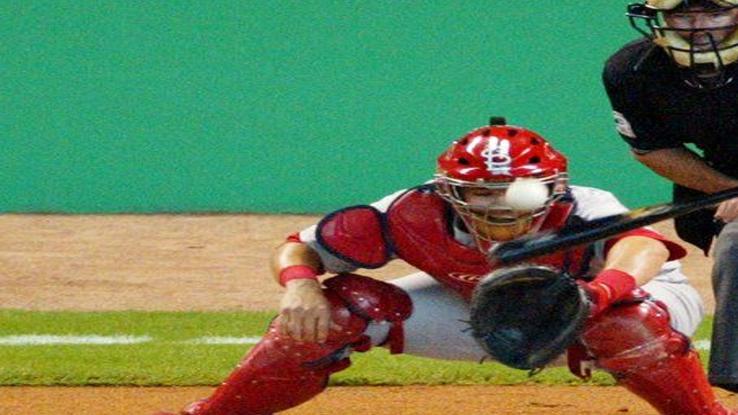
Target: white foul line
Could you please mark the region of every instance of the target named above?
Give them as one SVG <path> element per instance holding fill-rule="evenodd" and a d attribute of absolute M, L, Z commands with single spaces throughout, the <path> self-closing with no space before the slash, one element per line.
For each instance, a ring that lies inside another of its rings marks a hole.
<path fill-rule="evenodd" d="M 116 345 L 139 344 L 153 342 L 155 339 L 147 335 L 140 336 L 122 335 L 105 336 L 101 335 L 48 335 L 31 334 L 27 335 L 0 336 L 0 346 L 33 346 L 56 345 Z M 164 342 L 164 343 L 187 344 L 220 345 L 252 345 L 258 343 L 262 338 L 257 336 L 235 337 L 206 336 L 187 340 L 171 342 Z M 693 342 L 694 348 L 698 350 L 709 350 L 711 345 L 710 340 L 698 340 Z"/>
<path fill-rule="evenodd" d="M 150 336 L 136 336 L 120 335 L 112 336 L 90 335 L 83 336 L 71 335 L 16 335 L 14 336 L 8 336 L 0 337 L 0 345 L 12 346 L 29 345 L 81 345 L 79 344 L 93 345 L 137 344 L 149 342 L 153 340 Z"/>
<path fill-rule="evenodd" d="M 110 336 L 98 335 L 52 335 L 30 334 L 26 335 L 0 336 L 0 346 L 33 346 L 56 345 L 122 345 L 139 344 L 153 342 L 155 339 L 147 335 L 140 336 L 122 335 L 114 335 Z M 181 341 L 169 342 L 163 343 L 192 344 L 220 345 L 257 344 L 262 337 L 223 337 L 209 336 Z"/>
<path fill-rule="evenodd" d="M 693 345 L 695 349 L 700 350 L 709 350 L 711 346 L 711 344 L 710 340 L 698 340 L 693 342 Z"/>

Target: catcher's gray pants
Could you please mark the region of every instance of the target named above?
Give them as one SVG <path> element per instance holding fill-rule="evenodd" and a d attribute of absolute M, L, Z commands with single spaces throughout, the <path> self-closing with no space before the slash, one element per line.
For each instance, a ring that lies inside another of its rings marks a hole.
<path fill-rule="evenodd" d="M 419 272 L 390 282 L 404 289 L 412 297 L 414 309 L 412 315 L 405 323 L 405 342 L 404 353 L 413 355 L 439 359 L 480 361 L 486 355 L 468 331 L 469 307 L 462 298 L 426 274 Z M 704 314 L 702 301 L 695 289 L 688 284 L 679 267 L 675 266 L 672 270 L 662 274 L 642 287 L 654 297 L 667 305 L 671 316 L 671 326 L 684 334 L 692 336 Z M 371 336 L 374 344 L 381 344 L 386 337 L 388 329 L 387 324 L 371 324 L 366 333 Z"/>
<path fill-rule="evenodd" d="M 738 390 L 738 221 L 727 223 L 721 232 L 713 249 L 714 263 L 712 281 L 716 305 L 711 345 L 711 350 L 709 366 L 709 381 L 714 385 L 722 386 L 734 391 Z"/>

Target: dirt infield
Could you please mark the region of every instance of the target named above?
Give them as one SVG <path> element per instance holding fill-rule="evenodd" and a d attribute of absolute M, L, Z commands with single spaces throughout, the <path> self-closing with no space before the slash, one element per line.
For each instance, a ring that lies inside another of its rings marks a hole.
<path fill-rule="evenodd" d="M 455 386 L 430 387 L 409 386 L 405 387 L 351 387 L 331 388 L 313 400 L 291 410 L 281 413 L 287 415 L 332 415 L 355 414 L 388 415 L 532 415 L 549 414 L 586 415 L 656 415 L 655 411 L 642 401 L 616 387 L 589 387 L 503 386 L 499 387 Z M 0 415 L 149 415 L 162 408 L 174 408 L 209 393 L 210 388 L 0 388 Z M 733 407 L 738 403 L 737 396 L 719 392 L 720 398 Z"/>
<path fill-rule="evenodd" d="M 102 216 L 24 215 L 0 215 L 0 304 L 5 308 L 48 310 L 257 310 L 277 309 L 281 288 L 271 280 L 268 268 L 268 260 L 273 248 L 283 241 L 285 236 L 315 222 L 316 216 L 222 215 L 126 215 Z M 688 246 L 690 254 L 683 262 L 687 274 L 705 299 L 709 310 L 713 310 L 713 298 L 709 283 L 710 260 L 695 248 Z M 412 268 L 396 260 L 383 269 L 364 272 L 377 278 L 386 279 L 411 272 Z M 659 225 L 657 229 L 674 237 L 670 225 Z"/>
<path fill-rule="evenodd" d="M 0 304 L 5 308 L 48 310 L 253 310 L 276 309 L 281 291 L 268 274 L 268 259 L 272 249 L 288 234 L 314 222 L 314 216 L 223 215 L 152 215 L 80 216 L 46 215 L 0 215 Z M 315 400 L 286 413 L 290 415 L 359 413 L 384 414 L 573 414 L 651 414 L 656 413 L 619 387 L 558 387 L 524 386 L 495 387 L 447 386 L 443 387 L 361 388 L 333 388 Z M 176 409 L 191 400 L 209 394 L 210 388 L 18 388 L 0 388 L 0 415 L 147 414 L 158 408 Z M 686 271 L 712 311 L 714 303 L 709 284 L 710 261 L 690 246 L 690 255 L 684 262 Z M 394 263 L 384 269 L 366 273 L 384 280 L 413 271 L 408 265 Z M 670 226 L 660 225 L 658 229 L 673 236 Z M 730 395 L 728 402 L 735 406 L 737 397 Z"/>

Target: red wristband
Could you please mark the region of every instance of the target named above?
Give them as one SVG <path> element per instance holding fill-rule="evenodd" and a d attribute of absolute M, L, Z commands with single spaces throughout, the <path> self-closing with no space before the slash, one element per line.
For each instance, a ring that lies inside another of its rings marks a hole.
<path fill-rule="evenodd" d="M 591 283 L 606 285 L 610 292 L 610 297 L 609 299 L 611 303 L 623 298 L 637 287 L 635 278 L 626 272 L 615 269 L 607 269 L 600 272 Z"/>
<path fill-rule="evenodd" d="M 279 281 L 282 286 L 285 286 L 288 281 L 299 279 L 305 279 L 318 280 L 318 272 L 313 268 L 309 266 L 305 265 L 293 265 L 282 269 L 279 274 Z"/>

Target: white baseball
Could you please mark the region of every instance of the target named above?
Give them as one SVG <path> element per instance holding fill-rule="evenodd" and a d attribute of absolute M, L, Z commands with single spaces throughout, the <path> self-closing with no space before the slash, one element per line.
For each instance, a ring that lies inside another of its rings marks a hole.
<path fill-rule="evenodd" d="M 506 204 L 513 209 L 518 210 L 535 210 L 544 206 L 548 199 L 549 195 L 549 191 L 547 186 L 539 180 L 534 178 L 518 178 L 507 188 L 505 195 Z"/>

